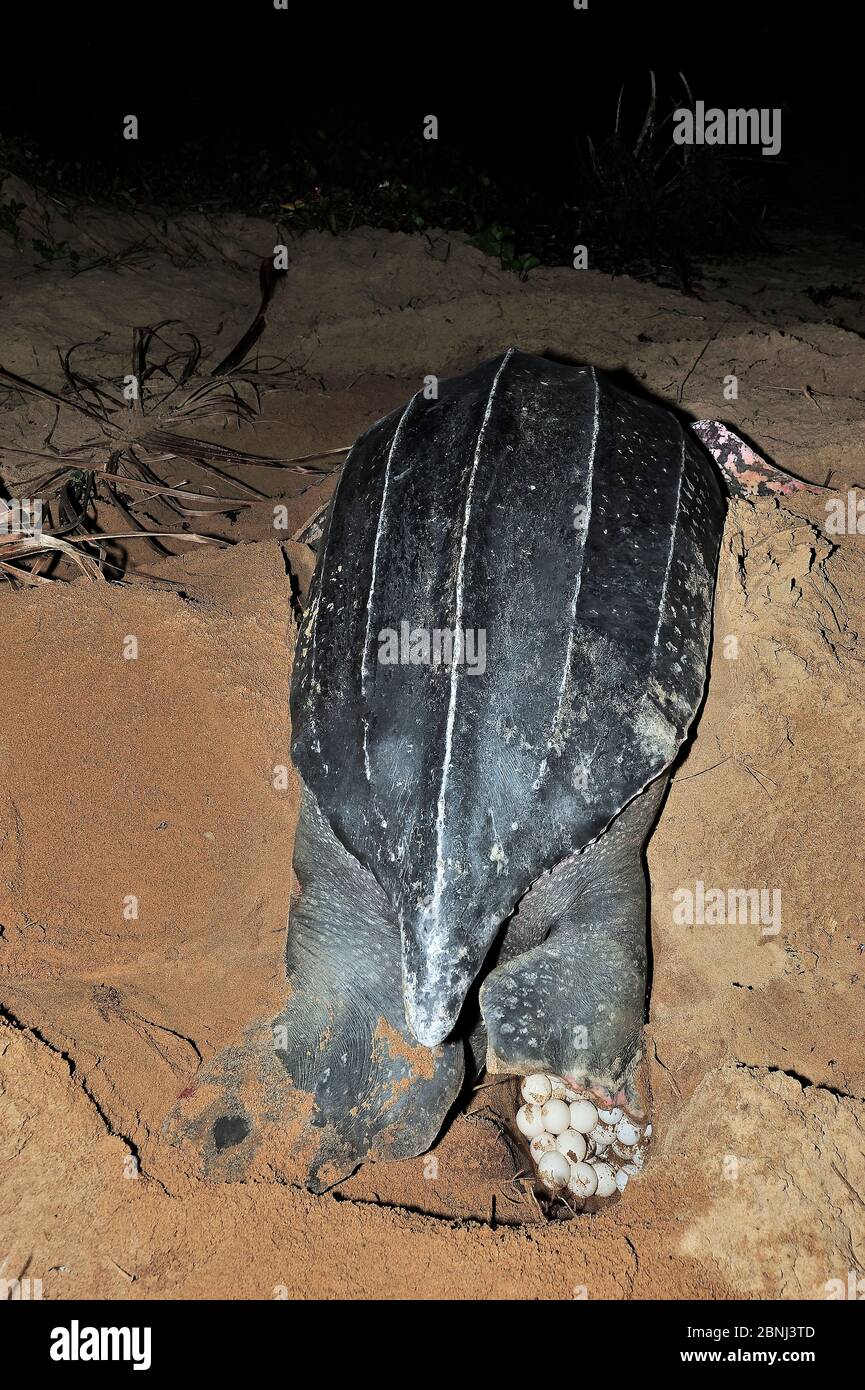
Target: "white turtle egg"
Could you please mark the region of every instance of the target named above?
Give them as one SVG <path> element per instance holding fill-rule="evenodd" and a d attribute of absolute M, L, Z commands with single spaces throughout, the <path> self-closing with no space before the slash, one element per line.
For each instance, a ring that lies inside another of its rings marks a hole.
<path fill-rule="evenodd" d="M 562 1153 L 573 1163 L 581 1162 L 586 1158 L 587 1145 L 583 1134 L 572 1128 L 567 1128 L 557 1136 L 555 1143 L 557 1150 Z"/>
<path fill-rule="evenodd" d="M 629 1174 L 622 1168 L 617 1171 L 615 1179 L 617 1188 L 623 1192 L 629 1180 Z"/>
<path fill-rule="evenodd" d="M 569 1088 L 563 1078 L 549 1073 L 547 1077 L 551 1087 L 551 1097 L 556 1100 L 564 1100 L 567 1092 Z"/>
<path fill-rule="evenodd" d="M 651 1123 L 646 1125 L 644 1132 L 647 1139 L 651 1137 L 653 1132 L 653 1128 Z"/>
<path fill-rule="evenodd" d="M 553 1151 L 557 1149 L 557 1140 L 555 1136 L 545 1131 L 531 1139 L 530 1150 L 536 1164 L 539 1163 L 541 1157 L 544 1153 Z"/>
<path fill-rule="evenodd" d="M 552 1099 L 545 1103 L 540 1112 L 543 1128 L 553 1134 L 558 1135 L 564 1132 L 570 1125 L 570 1113 L 568 1105 L 562 1100 Z"/>
<path fill-rule="evenodd" d="M 531 1139 L 543 1133 L 545 1126 L 541 1106 L 529 1104 L 523 1106 L 517 1111 L 516 1118 L 517 1127 L 523 1135 Z"/>
<path fill-rule="evenodd" d="M 597 1162 L 593 1165 L 597 1178 L 597 1187 L 596 1196 L 608 1198 L 617 1192 L 616 1175 L 614 1168 L 606 1162 Z"/>
<path fill-rule="evenodd" d="M 615 1138 L 612 1145 L 613 1152 L 616 1156 L 625 1161 L 633 1161 L 637 1151 L 635 1147 L 622 1144 Z"/>
<path fill-rule="evenodd" d="M 619 1141 L 626 1146 L 632 1146 L 638 1142 L 641 1131 L 631 1120 L 624 1116 L 618 1122 L 616 1126 L 616 1136 Z"/>
<path fill-rule="evenodd" d="M 615 1131 L 609 1127 L 598 1122 L 591 1131 L 590 1136 L 595 1147 L 599 1151 L 603 1151 L 612 1143 L 615 1135 Z"/>
<path fill-rule="evenodd" d="M 542 1106 L 552 1095 L 552 1086 L 548 1077 L 543 1074 L 533 1074 L 524 1078 L 521 1085 L 521 1092 L 523 1099 L 526 1103 Z"/>
<path fill-rule="evenodd" d="M 569 1179 L 567 1185 L 570 1192 L 575 1196 L 581 1198 L 587 1198 L 592 1196 L 596 1193 L 598 1186 L 598 1176 L 595 1169 L 591 1164 L 584 1162 L 579 1162 L 571 1165 Z"/>
<path fill-rule="evenodd" d="M 538 1175 L 544 1186 L 553 1192 L 559 1191 L 568 1185 L 571 1170 L 570 1165 L 565 1156 L 557 1151 L 551 1151 L 542 1155 L 538 1164 Z"/>
<path fill-rule="evenodd" d="M 578 1099 L 570 1104 L 570 1126 L 582 1134 L 590 1134 L 598 1122 L 598 1112 L 594 1104 L 587 1099 Z"/>
<path fill-rule="evenodd" d="M 609 1110 L 598 1109 L 599 1118 L 606 1124 L 616 1126 L 623 1116 L 623 1111 L 618 1107 L 614 1107 Z"/>

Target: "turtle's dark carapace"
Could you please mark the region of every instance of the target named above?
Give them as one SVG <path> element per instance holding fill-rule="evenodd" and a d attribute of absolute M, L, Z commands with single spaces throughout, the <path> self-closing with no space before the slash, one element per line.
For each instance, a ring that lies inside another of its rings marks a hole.
<path fill-rule="evenodd" d="M 378 881 L 401 924 L 406 1014 L 416 1036 L 430 1047 L 449 1034 L 499 927 L 539 875 L 597 837 L 634 797 L 673 761 L 699 705 L 706 677 L 714 580 L 725 505 L 712 462 L 668 410 L 619 388 L 592 368 L 567 366 L 514 350 L 440 386 L 436 399 L 416 394 L 406 407 L 374 425 L 351 450 L 331 508 L 298 648 L 292 689 L 293 753 L 300 774 L 341 843 Z"/>

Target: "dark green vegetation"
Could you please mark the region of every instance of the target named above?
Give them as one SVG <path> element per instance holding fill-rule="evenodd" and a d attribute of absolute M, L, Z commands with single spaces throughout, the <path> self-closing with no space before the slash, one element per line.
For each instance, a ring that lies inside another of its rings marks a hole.
<path fill-rule="evenodd" d="M 589 267 L 671 280 L 687 287 L 703 256 L 735 254 L 763 242 L 765 185 L 780 173 L 756 151 L 706 147 L 686 149 L 671 142 L 672 109 L 687 102 L 686 93 L 670 91 L 661 98 L 621 94 L 610 110 L 597 112 L 595 137 L 557 122 L 545 137 L 530 127 L 501 130 L 491 116 L 488 131 L 444 121 L 438 140 L 424 140 L 419 119 L 410 130 L 335 115 L 327 125 L 258 133 L 205 132 L 200 142 L 153 141 L 144 128 L 140 140 L 105 142 L 82 152 L 0 135 L 0 167 L 40 186 L 68 204 L 83 200 L 128 207 L 155 206 L 167 210 L 235 211 L 271 217 L 290 235 L 314 229 L 340 234 L 362 224 L 411 233 L 435 227 L 466 232 L 474 244 L 523 278 L 537 265 L 570 264 L 577 244 L 588 246 Z M 0 205 L 0 232 L 18 237 L 15 205 Z M 71 253 L 68 247 L 33 246 L 45 263 Z"/>

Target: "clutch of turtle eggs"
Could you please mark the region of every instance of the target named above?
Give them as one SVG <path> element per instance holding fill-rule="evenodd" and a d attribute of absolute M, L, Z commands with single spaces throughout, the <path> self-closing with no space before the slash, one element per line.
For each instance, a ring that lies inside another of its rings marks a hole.
<path fill-rule="evenodd" d="M 652 1125 L 641 1127 L 618 1107 L 602 1110 L 588 1093 L 571 1087 L 561 1076 L 539 1073 L 525 1077 L 521 1084 L 522 1105 L 516 1115 L 517 1128 L 527 1140 L 540 1182 L 548 1192 L 560 1197 L 568 1195 L 581 1201 L 593 1198 L 610 1198 L 623 1191 L 630 1178 L 636 1176 L 643 1167 L 646 1144 L 652 1133 Z"/>

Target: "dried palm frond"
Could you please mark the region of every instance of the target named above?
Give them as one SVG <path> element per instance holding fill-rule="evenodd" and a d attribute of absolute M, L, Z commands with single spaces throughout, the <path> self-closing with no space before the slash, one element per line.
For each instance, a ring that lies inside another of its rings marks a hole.
<path fill-rule="evenodd" d="M 74 354 L 95 342 L 79 343 L 57 353 L 64 385 L 57 391 L 0 366 L 0 388 L 50 402 L 55 416 L 41 449 L 30 450 L 0 443 L 1 450 L 53 465 L 27 481 L 27 487 L 41 495 L 57 516 L 45 532 L 16 532 L 0 538 L 4 573 L 9 575 L 8 559 L 63 554 L 92 577 L 103 577 L 98 563 L 75 547 L 85 540 L 142 539 L 161 556 L 170 553 L 159 537 L 210 544 L 217 539 L 182 530 L 155 530 L 138 517 L 137 508 L 155 501 L 178 517 L 225 515 L 246 507 L 271 504 L 257 488 L 223 472 L 221 468 L 250 466 L 325 477 L 332 471 L 347 447 L 284 460 L 178 433 L 178 426 L 219 416 L 233 420 L 239 429 L 260 415 L 263 391 L 279 387 L 288 373 L 283 361 L 248 358 L 266 327 L 267 311 L 281 274 L 268 259 L 260 266 L 260 303 L 250 327 L 214 368 L 202 370 L 203 348 L 198 336 L 178 321 L 168 319 L 133 330 L 131 374 L 120 380 L 95 376 L 78 369 Z M 88 535 L 88 510 L 101 488 L 134 530 L 109 536 Z M 180 459 L 215 481 L 207 493 L 168 482 L 158 471 L 161 465 Z M 64 446 L 56 444 L 57 429 L 70 412 L 93 428 L 82 442 Z M 85 480 L 77 495 L 71 484 L 74 477 Z M 190 508 L 182 500 L 214 505 Z M 144 494 L 134 502 L 129 491 Z M 35 568 L 17 574 L 35 576 Z"/>

